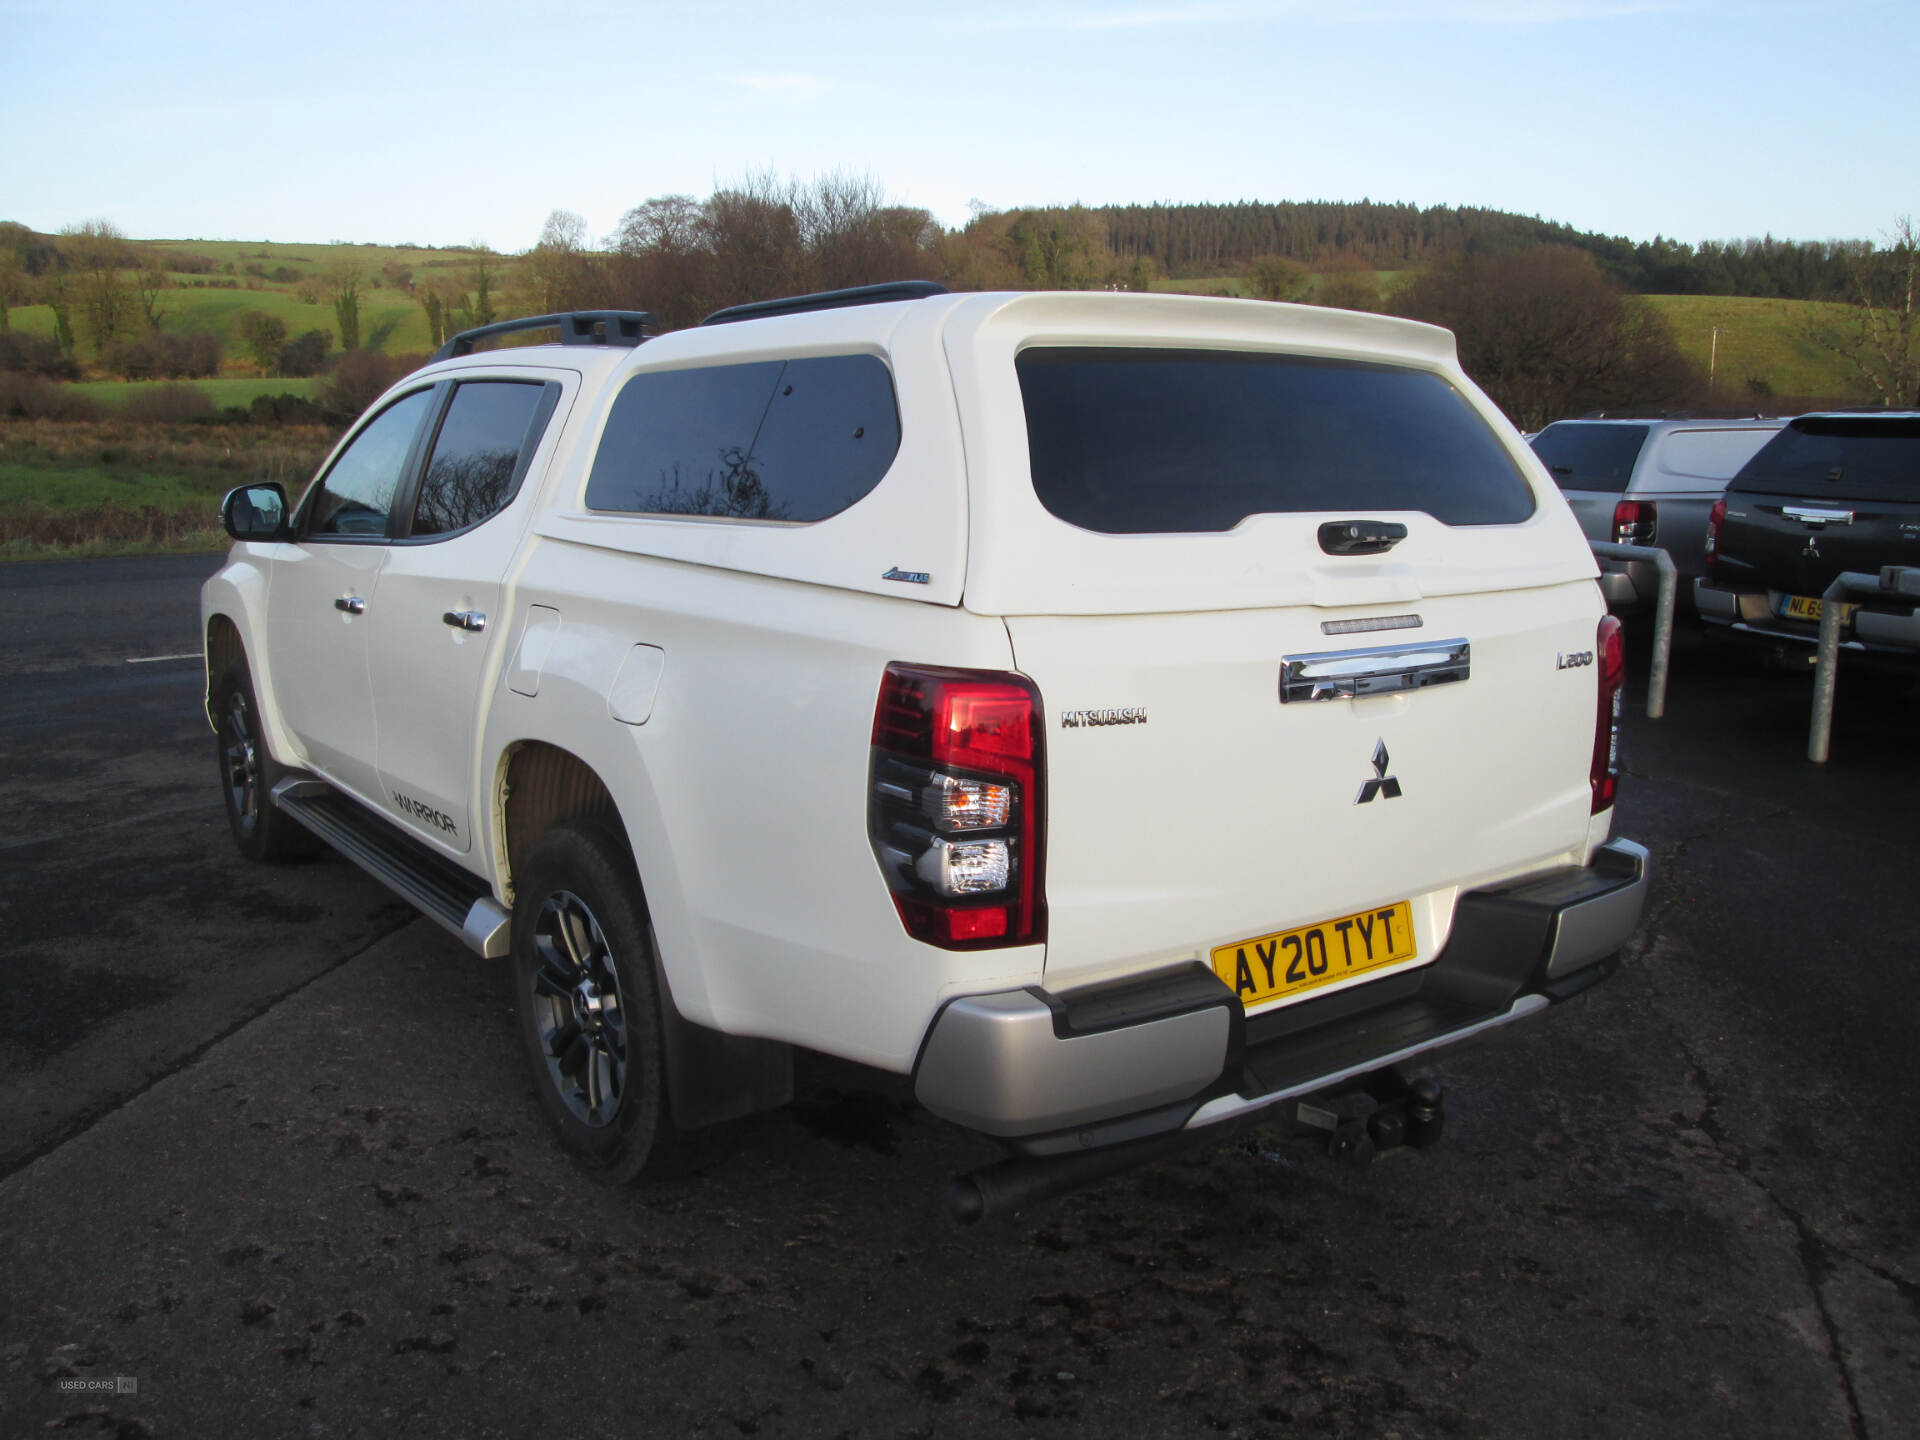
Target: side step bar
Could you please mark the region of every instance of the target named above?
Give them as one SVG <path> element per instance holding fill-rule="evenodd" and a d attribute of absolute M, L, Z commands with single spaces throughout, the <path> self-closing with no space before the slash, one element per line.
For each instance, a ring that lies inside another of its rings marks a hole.
<path fill-rule="evenodd" d="M 510 947 L 511 913 L 496 902 L 484 881 L 430 851 L 322 781 L 296 776 L 281 781 L 272 792 L 272 802 L 289 816 L 485 958 L 504 958 Z"/>

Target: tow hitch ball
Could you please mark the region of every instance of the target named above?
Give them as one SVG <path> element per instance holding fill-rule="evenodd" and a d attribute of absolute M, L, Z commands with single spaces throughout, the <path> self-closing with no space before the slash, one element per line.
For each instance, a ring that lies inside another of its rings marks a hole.
<path fill-rule="evenodd" d="M 1296 1102 L 1295 1121 L 1306 1130 L 1326 1133 L 1328 1156 L 1357 1168 L 1365 1167 L 1380 1152 L 1402 1147 L 1425 1148 L 1439 1140 L 1444 1124 L 1443 1096 L 1439 1084 L 1426 1076 L 1409 1082 L 1392 1069 L 1364 1077 L 1356 1088 L 1334 1094 L 1323 1094 Z"/>

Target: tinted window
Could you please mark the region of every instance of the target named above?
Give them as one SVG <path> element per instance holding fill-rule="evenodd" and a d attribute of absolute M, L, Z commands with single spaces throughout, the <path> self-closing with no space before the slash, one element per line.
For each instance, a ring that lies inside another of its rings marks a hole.
<path fill-rule="evenodd" d="M 1920 418 L 1806 417 L 1792 421 L 1739 472 L 1732 488 L 1762 493 L 1861 500 L 1920 501 Z"/>
<path fill-rule="evenodd" d="M 546 390 L 540 383 L 476 382 L 461 384 L 455 389 L 423 476 L 411 530 L 414 536 L 442 534 L 476 524 L 504 507 L 512 497 L 521 473 L 521 461 L 538 437 L 531 432 Z"/>
<path fill-rule="evenodd" d="M 1051 514 L 1086 529 L 1115 534 L 1228 531 L 1253 514 L 1298 512 L 1423 511 L 1451 525 L 1513 523 L 1533 513 L 1533 493 L 1490 429 L 1451 385 L 1429 372 L 1305 357 L 1108 348 L 1035 348 L 1017 356 L 1035 492 Z"/>
<path fill-rule="evenodd" d="M 395 402 L 361 431 L 319 484 L 308 511 L 306 533 L 315 536 L 383 536 L 398 483 L 416 433 L 428 410 L 432 392 L 424 389 Z"/>
<path fill-rule="evenodd" d="M 875 488 L 899 449 L 899 426 L 890 375 L 880 359 L 856 354 L 637 374 L 615 399 L 588 483 L 586 498 L 591 509 L 802 522 L 824 519 L 847 508 Z"/>
<path fill-rule="evenodd" d="M 1624 492 L 1650 429 L 1646 425 L 1562 422 L 1553 424 L 1531 439 L 1531 445 L 1562 490 Z"/>
<path fill-rule="evenodd" d="M 1671 475 L 1723 484 L 1773 436 L 1774 430 L 1753 427 L 1744 429 L 1671 431 L 1665 436 L 1658 449 L 1659 469 Z"/>

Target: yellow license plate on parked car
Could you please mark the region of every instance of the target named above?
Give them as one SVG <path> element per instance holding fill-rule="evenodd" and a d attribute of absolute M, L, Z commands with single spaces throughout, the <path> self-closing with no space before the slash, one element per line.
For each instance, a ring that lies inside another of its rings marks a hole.
<path fill-rule="evenodd" d="M 1400 901 L 1383 907 L 1216 947 L 1210 952 L 1213 969 L 1247 1008 L 1416 958 L 1410 902 Z"/>
<path fill-rule="evenodd" d="M 1802 596 L 1785 596 L 1781 602 L 1779 613 L 1784 616 L 1818 622 L 1821 618 L 1823 611 L 1822 599 Z M 1841 619 L 1843 624 L 1851 620 L 1854 613 L 1860 607 L 1856 604 L 1841 604 Z"/>

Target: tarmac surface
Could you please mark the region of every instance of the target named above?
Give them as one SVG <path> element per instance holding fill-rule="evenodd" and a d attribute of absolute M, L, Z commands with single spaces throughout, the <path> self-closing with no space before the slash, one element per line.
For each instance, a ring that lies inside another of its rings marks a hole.
<path fill-rule="evenodd" d="M 1446 1140 L 1351 1171 L 1266 1128 L 982 1226 L 956 1229 L 937 1214 L 939 1186 L 994 1152 L 916 1109 L 902 1080 L 815 1056 L 802 1057 L 794 1106 L 707 1133 L 676 1179 L 607 1190 L 575 1172 L 550 1139 L 525 1081 L 504 978 L 337 858 L 281 870 L 245 866 L 227 836 L 201 704 L 196 589 L 213 556 L 0 567 L 0 1335 L 0 1435 L 806 1435 L 1903 1436 L 1920 1406 L 1920 975 L 1919 699 L 1840 696 L 1830 765 L 1805 762 L 1808 679 L 1766 673 L 1683 636 L 1666 720 L 1630 720 L 1617 830 L 1653 847 L 1658 867 L 1654 910 L 1615 978 L 1543 1017 L 1442 1055 L 1428 1069 L 1447 1085 Z"/>

